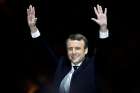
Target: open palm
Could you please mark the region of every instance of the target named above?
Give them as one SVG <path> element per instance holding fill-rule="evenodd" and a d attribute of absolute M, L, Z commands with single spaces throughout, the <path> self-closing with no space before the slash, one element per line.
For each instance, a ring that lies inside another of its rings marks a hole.
<path fill-rule="evenodd" d="M 102 7 L 99 5 L 96 6 L 98 7 L 94 7 L 94 10 L 97 17 L 97 20 L 96 18 L 92 18 L 92 20 L 93 20 L 98 24 L 101 26 L 103 25 L 107 25 L 107 8 L 105 8 L 104 13 Z"/>
<path fill-rule="evenodd" d="M 27 10 L 27 17 L 28 25 L 31 27 L 35 25 L 36 23 L 37 18 L 35 16 L 35 9 L 31 4 Z"/>

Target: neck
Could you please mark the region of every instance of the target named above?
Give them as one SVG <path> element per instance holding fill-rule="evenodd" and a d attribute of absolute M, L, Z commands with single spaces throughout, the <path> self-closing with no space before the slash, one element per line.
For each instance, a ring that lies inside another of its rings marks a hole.
<path fill-rule="evenodd" d="M 73 65 L 83 64 L 81 63 L 85 60 L 85 56 L 81 61 L 77 62 L 73 63 L 75 62 L 72 62 Z"/>

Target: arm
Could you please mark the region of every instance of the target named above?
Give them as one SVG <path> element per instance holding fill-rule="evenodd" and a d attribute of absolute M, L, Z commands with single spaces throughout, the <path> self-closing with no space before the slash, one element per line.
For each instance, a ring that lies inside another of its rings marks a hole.
<path fill-rule="evenodd" d="M 94 11 L 97 17 L 97 20 L 96 18 L 92 18 L 92 20 L 96 22 L 99 26 L 100 27 L 99 30 L 99 37 L 96 42 L 96 56 L 99 55 L 99 59 L 107 59 L 108 61 L 108 58 L 111 52 L 112 44 L 111 46 L 112 39 L 110 35 L 109 36 L 109 31 L 107 27 L 107 8 L 105 8 L 104 12 L 102 8 L 100 5 L 97 5 L 97 7 L 94 7 Z M 105 62 L 103 60 L 99 62 Z M 101 58 L 102 57 L 104 58 Z"/>
<path fill-rule="evenodd" d="M 30 29 L 31 33 L 30 31 L 32 38 L 36 39 L 32 42 L 34 42 L 38 44 L 39 46 L 43 46 L 43 48 L 47 48 L 47 49 L 49 53 L 53 59 L 51 60 L 55 60 L 53 61 L 57 62 L 57 58 L 53 51 L 52 50 L 47 43 L 46 39 L 42 36 L 41 35 L 36 25 L 37 19 L 35 15 L 35 7 L 31 5 L 30 5 L 28 9 L 27 10 L 27 19 L 28 25 Z"/>
<path fill-rule="evenodd" d="M 102 8 L 100 5 L 97 5 L 97 7 L 94 7 L 94 11 L 97 17 L 98 18 L 91 18 L 92 20 L 96 22 L 99 26 L 99 39 L 97 41 L 97 48 L 100 48 L 101 50 L 104 49 L 104 51 L 106 47 L 106 49 L 109 48 L 111 45 L 111 39 L 109 35 L 109 31 L 107 27 L 107 8 L 105 8 L 104 12 Z"/>
<path fill-rule="evenodd" d="M 102 90 L 102 86 L 103 87 L 106 86 L 106 82 L 105 84 L 102 80 L 107 77 L 103 77 L 103 74 L 101 73 L 105 73 L 108 77 L 108 72 L 109 74 L 111 70 L 110 61 L 112 45 L 111 44 L 112 40 L 110 39 L 112 39 L 110 35 L 109 36 L 109 31 L 107 27 L 107 8 L 105 8 L 104 12 L 102 8 L 100 5 L 97 5 L 97 7 L 94 7 L 94 11 L 97 17 L 97 19 L 93 18 L 91 19 L 94 21 L 99 25 L 99 37 L 96 42 L 97 43 L 96 46 L 96 62 L 97 78 L 96 76 L 97 80 L 98 81 L 101 81 L 97 83 L 97 88 L 98 86 L 100 90 L 99 90 L 97 91 L 100 91 L 101 90 L 103 91 L 105 90 Z"/>
<path fill-rule="evenodd" d="M 96 18 L 92 18 L 93 22 L 94 21 L 100 26 L 99 35 L 100 38 L 103 39 L 108 37 L 108 32 L 109 34 L 108 30 L 109 31 L 107 27 L 107 8 L 105 8 L 104 13 L 102 7 L 99 5 L 96 6 L 98 7 L 94 7 L 94 11 L 97 17 L 97 20 Z"/>
<path fill-rule="evenodd" d="M 27 10 L 27 19 L 28 25 L 30 29 L 32 38 L 35 38 L 40 36 L 40 33 L 37 27 L 36 26 L 37 17 L 36 19 L 35 15 L 35 9 L 31 4 Z"/>
<path fill-rule="evenodd" d="M 98 31 L 99 38 L 97 38 L 96 43 L 96 49 L 95 52 L 97 56 L 97 53 L 102 55 L 106 55 L 106 53 L 109 53 L 111 49 L 111 36 L 109 35 L 109 31 L 107 27 L 107 8 L 104 9 L 104 12 L 101 6 L 99 5 L 96 6 L 98 7 L 94 7 L 94 11 L 97 17 L 98 18 L 91 18 L 91 20 L 95 21 L 99 26 L 99 33 Z"/>

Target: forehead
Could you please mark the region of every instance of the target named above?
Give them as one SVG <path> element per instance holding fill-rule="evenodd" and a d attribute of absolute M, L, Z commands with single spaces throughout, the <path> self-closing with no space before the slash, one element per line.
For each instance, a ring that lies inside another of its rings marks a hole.
<path fill-rule="evenodd" d="M 85 45 L 84 41 L 82 40 L 74 40 L 68 39 L 67 43 L 67 47 L 81 47 Z"/>

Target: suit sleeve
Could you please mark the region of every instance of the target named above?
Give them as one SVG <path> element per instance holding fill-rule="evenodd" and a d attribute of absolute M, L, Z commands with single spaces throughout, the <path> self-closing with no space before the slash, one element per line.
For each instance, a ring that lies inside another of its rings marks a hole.
<path fill-rule="evenodd" d="M 50 56 L 51 60 L 51 63 L 53 61 L 56 66 L 57 64 L 58 58 L 56 54 L 55 54 L 53 50 L 49 44 L 46 37 L 42 35 L 41 35 L 39 31 L 38 31 L 34 33 L 31 33 L 33 45 L 34 45 L 42 49 L 45 49 L 43 50 L 42 51 L 46 50 L 44 51 L 48 53 L 45 54 L 48 54 Z M 44 53 L 45 52 L 43 52 L 43 53 Z"/>
<path fill-rule="evenodd" d="M 98 86 L 100 90 L 97 91 L 103 90 L 101 91 L 107 91 L 103 89 L 107 89 L 110 85 L 109 81 L 106 81 L 108 80 L 112 80 L 110 79 L 111 71 L 112 71 L 111 68 L 111 58 L 112 42 L 112 37 L 110 33 L 109 32 L 109 37 L 103 39 L 101 38 L 97 38 L 96 41 L 96 68 L 97 74 L 98 72 L 96 79 L 97 77 L 98 85 Z M 105 81 L 106 78 L 107 80 Z"/>
<path fill-rule="evenodd" d="M 98 34 L 98 38 L 96 40 L 96 53 L 98 54 L 99 53 L 103 56 L 105 56 L 109 53 L 111 52 L 112 44 L 112 37 L 111 33 L 107 32 L 105 33 L 100 33 Z M 106 55 L 106 53 L 107 53 L 107 54 Z"/>

